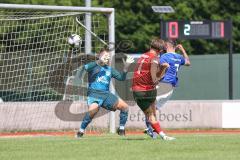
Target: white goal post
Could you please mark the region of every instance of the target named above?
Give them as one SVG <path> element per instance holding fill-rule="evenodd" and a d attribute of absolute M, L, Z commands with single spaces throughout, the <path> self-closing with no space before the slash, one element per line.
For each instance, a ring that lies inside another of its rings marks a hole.
<path fill-rule="evenodd" d="M 0 4 L 0 97 L 3 101 L 11 102 L 53 101 L 57 101 L 66 96 L 66 86 L 63 86 L 61 81 L 67 81 L 65 77 L 72 77 L 72 72 L 80 62 L 73 64 L 73 59 L 78 60 L 78 53 L 84 53 L 84 47 L 79 48 L 74 55 L 68 56 L 69 48 L 66 40 L 70 33 L 80 34 L 80 36 L 85 36 L 84 33 L 87 29 L 84 25 L 85 18 L 84 20 L 85 13 L 92 13 L 92 22 L 93 28 L 88 31 L 92 36 L 93 49 L 92 54 L 96 53 L 101 48 L 107 44 L 110 49 L 112 57 L 115 57 L 115 14 L 114 8 L 88 7 L 55 6 L 43 5 Z M 110 133 L 115 133 L 115 113 L 110 111 L 109 122 L 109 127 Z M 51 87 L 60 83 L 61 83 L 60 87 Z M 114 59 L 112 58 L 111 65 L 115 65 Z M 111 84 L 111 90 L 114 92 L 113 84 Z M 54 71 L 57 69 L 61 70 L 60 72 Z M 53 72 L 56 74 L 51 78 Z M 60 78 L 59 74 L 64 74 Z M 63 56 L 65 53 L 65 59 Z"/>

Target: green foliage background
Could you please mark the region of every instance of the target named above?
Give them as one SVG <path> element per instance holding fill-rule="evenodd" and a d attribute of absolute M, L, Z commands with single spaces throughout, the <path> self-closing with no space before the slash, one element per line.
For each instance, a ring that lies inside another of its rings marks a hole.
<path fill-rule="evenodd" d="M 131 40 L 134 45 L 127 51 L 135 53 L 138 52 L 143 52 L 148 48 L 149 40 L 160 35 L 160 15 L 152 12 L 151 5 L 170 5 L 175 9 L 176 13 L 162 15 L 165 20 L 169 19 L 202 20 L 208 19 L 213 20 L 222 20 L 233 19 L 233 51 L 239 54 L 240 50 L 240 0 L 192 0 L 136 0 L 92 0 L 92 6 L 97 7 L 114 7 L 116 10 L 116 43 L 120 42 L 122 40 Z M 190 54 L 203 54 L 228 53 L 228 40 L 186 40 L 182 42 Z M 1 3 L 30 4 L 64 5 L 69 6 L 84 6 L 84 0 L 0 0 Z"/>

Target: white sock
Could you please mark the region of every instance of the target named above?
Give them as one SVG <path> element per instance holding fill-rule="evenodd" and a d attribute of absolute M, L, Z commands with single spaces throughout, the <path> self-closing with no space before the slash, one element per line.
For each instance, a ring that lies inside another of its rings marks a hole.
<path fill-rule="evenodd" d="M 166 134 L 162 131 L 158 134 L 162 137 L 166 136 Z"/>
<path fill-rule="evenodd" d="M 120 131 L 121 130 L 124 130 L 126 128 L 123 126 L 119 126 Z"/>
<path fill-rule="evenodd" d="M 80 128 L 79 131 L 83 133 L 84 133 L 84 129 Z"/>

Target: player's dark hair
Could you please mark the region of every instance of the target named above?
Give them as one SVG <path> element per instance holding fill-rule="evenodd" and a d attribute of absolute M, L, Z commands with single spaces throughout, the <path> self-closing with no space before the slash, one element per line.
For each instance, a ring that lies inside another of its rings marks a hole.
<path fill-rule="evenodd" d="M 169 39 L 164 42 L 167 43 L 168 43 L 172 45 L 174 49 L 175 47 L 176 49 L 177 43 L 178 42 L 174 39 Z"/>
<path fill-rule="evenodd" d="M 159 38 L 155 38 L 151 41 L 150 48 L 150 49 L 154 49 L 155 50 L 160 51 L 165 49 L 165 44 L 163 40 Z"/>

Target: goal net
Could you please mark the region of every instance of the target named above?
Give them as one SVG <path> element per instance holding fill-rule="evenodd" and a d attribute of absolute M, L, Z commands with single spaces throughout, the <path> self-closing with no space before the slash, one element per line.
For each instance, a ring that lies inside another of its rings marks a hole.
<path fill-rule="evenodd" d="M 109 16 L 110 12 L 102 12 L 101 9 L 92 11 L 90 7 L 88 13 L 83 6 L 83 11 L 65 7 L 64 11 L 60 9 L 48 10 L 40 8 L 28 6 L 28 8 L 35 8 L 33 9 L 27 9 L 19 4 L 16 10 L 14 7 L 6 8 L 0 8 L 0 98 L 4 103 L 0 103 L 0 130 L 14 130 L 57 129 L 75 128 L 79 126 L 79 117 L 67 121 L 56 116 L 56 107 L 61 101 L 74 101 L 70 103 L 75 104 L 71 109 L 77 112 L 83 112 L 87 110 L 85 103 L 86 97 L 87 77 L 86 75 L 82 84 L 75 84 L 74 77 L 77 69 L 87 62 L 96 60 L 95 55 L 102 47 L 109 43 Z M 81 47 L 77 49 L 71 49 L 67 42 L 67 38 L 72 34 L 78 34 L 82 39 Z M 91 28 L 86 28 L 86 14 L 91 12 Z M 90 44 L 90 55 L 85 56 L 86 47 L 86 43 Z M 91 36 L 90 43 L 85 41 L 87 34 Z M 94 123 L 88 128 L 94 128 Z M 68 106 L 69 102 L 61 106 Z M 79 109 L 79 102 L 83 107 Z M 60 109 L 58 112 L 64 111 Z"/>

